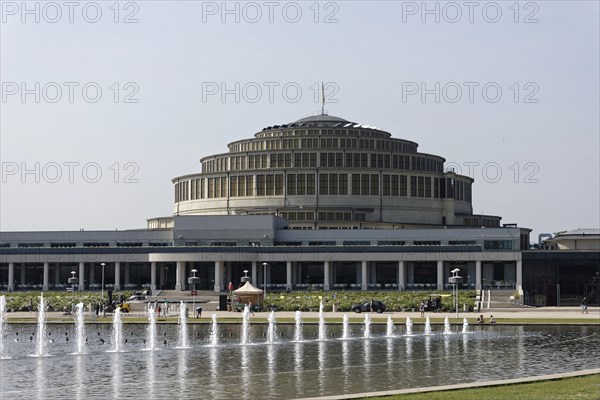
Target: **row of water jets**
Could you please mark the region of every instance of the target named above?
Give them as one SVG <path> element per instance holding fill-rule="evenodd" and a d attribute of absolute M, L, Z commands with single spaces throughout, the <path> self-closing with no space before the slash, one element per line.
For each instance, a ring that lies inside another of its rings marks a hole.
<path fill-rule="evenodd" d="M 36 351 L 34 355 L 39 357 L 48 356 L 46 349 L 46 323 L 45 302 L 42 294 L 41 298 L 37 324 Z M 86 341 L 84 317 L 84 304 L 79 302 L 76 306 L 75 321 L 75 339 L 76 347 L 75 354 L 84 354 Z M 112 346 L 109 352 L 123 352 L 126 341 L 123 337 L 123 326 L 120 307 L 114 311 L 112 326 Z M 148 311 L 148 324 L 144 350 L 157 350 L 156 310 L 151 307 Z M 188 340 L 186 304 L 181 301 L 179 321 L 179 339 L 177 348 L 189 348 Z M 4 355 L 4 343 L 6 319 L 6 301 L 5 296 L 0 296 L 0 356 Z M 240 343 L 244 345 L 250 343 L 250 311 L 246 305 L 243 311 Z M 268 317 L 268 327 L 266 337 L 267 343 L 277 343 L 276 319 L 273 310 Z M 213 314 L 208 340 L 209 346 L 219 346 L 219 337 L 217 315 Z M 318 341 L 327 341 L 323 304 L 322 302 L 319 309 L 318 328 Z M 295 329 L 294 342 L 304 341 L 302 315 L 301 311 L 296 311 L 295 318 Z M 351 338 L 350 326 L 348 315 L 344 314 L 343 319 L 341 340 L 347 340 Z M 365 314 L 363 338 L 371 338 L 371 315 Z M 387 320 L 386 336 L 391 337 L 395 335 L 395 326 L 390 314 Z M 411 319 L 406 318 L 406 336 L 413 336 L 413 323 Z M 429 317 L 425 320 L 424 335 L 433 335 Z M 443 334 L 452 334 L 451 326 L 447 317 L 444 322 L 444 329 Z M 469 325 L 466 317 L 463 322 L 462 334 L 469 333 Z"/>

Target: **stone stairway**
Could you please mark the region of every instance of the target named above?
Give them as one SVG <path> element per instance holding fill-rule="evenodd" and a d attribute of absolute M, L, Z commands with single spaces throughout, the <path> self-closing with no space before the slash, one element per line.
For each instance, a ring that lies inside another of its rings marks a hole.
<path fill-rule="evenodd" d="M 531 307 L 523 305 L 518 299 L 515 300 L 510 297 L 514 295 L 515 291 L 514 289 L 501 289 L 497 290 L 485 290 L 484 301 L 481 307 L 482 310 L 487 309 L 489 303 L 489 309 L 522 309 L 529 308 Z M 479 294 L 476 300 L 479 301 Z"/>
<path fill-rule="evenodd" d="M 143 303 L 144 307 L 146 302 L 155 302 L 162 303 L 166 300 L 172 304 L 178 304 L 183 301 L 183 302 L 188 304 L 188 309 L 192 309 L 193 305 L 200 306 L 206 311 L 211 310 L 219 310 L 219 296 L 229 294 L 225 292 L 218 293 L 220 292 L 196 290 L 197 294 L 194 296 L 191 295 L 191 290 L 182 291 L 174 290 L 162 290 L 160 291 L 155 291 L 152 296 L 147 296 Z"/>

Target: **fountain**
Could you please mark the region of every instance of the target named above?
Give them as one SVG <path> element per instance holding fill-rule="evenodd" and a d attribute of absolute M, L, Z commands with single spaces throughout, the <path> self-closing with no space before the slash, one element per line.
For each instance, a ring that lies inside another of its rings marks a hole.
<path fill-rule="evenodd" d="M 294 340 L 295 342 L 299 342 L 303 340 L 302 323 L 302 315 L 301 311 L 297 310 L 295 314 L 295 333 Z"/>
<path fill-rule="evenodd" d="M 37 351 L 35 355 L 39 357 L 47 356 L 45 336 L 46 336 L 46 326 L 45 303 L 43 293 L 40 297 L 40 301 L 38 313 L 37 336 Z"/>
<path fill-rule="evenodd" d="M 154 307 L 148 307 L 148 316 L 149 324 L 147 328 L 147 350 L 156 350 L 156 341 L 157 336 L 156 327 L 156 312 Z"/>
<path fill-rule="evenodd" d="M 267 343 L 271 343 L 271 344 L 276 342 L 276 321 L 274 313 L 272 310 L 268 318 L 267 340 Z"/>
<path fill-rule="evenodd" d="M 209 340 L 210 346 L 214 347 L 218 346 L 218 331 L 217 316 L 216 314 L 212 314 L 212 319 L 210 331 L 209 336 Z"/>
<path fill-rule="evenodd" d="M 343 322 L 342 339 L 341 337 L 342 340 L 346 340 L 350 338 L 349 325 L 349 319 L 347 314 L 344 314 L 343 318 Z"/>
<path fill-rule="evenodd" d="M 326 340 L 326 331 L 324 315 L 323 310 L 323 303 L 321 300 L 319 310 L 319 320 L 318 341 L 322 341 Z"/>
<path fill-rule="evenodd" d="M 114 312 L 113 319 L 112 328 L 113 346 L 110 352 L 122 352 L 122 329 L 123 329 L 121 317 L 121 308 L 117 307 Z"/>
<path fill-rule="evenodd" d="M 76 323 L 75 327 L 76 343 L 76 354 L 84 354 L 85 339 L 85 335 L 84 306 L 85 305 L 81 302 L 76 305 Z"/>
<path fill-rule="evenodd" d="M 250 311 L 247 305 L 244 308 L 242 316 L 242 325 L 241 340 L 241 344 L 244 345 L 249 343 L 249 336 L 250 320 L 249 322 L 250 316 Z"/>
<path fill-rule="evenodd" d="M 467 318 L 464 318 L 463 322 L 462 333 L 464 334 L 469 333 L 469 324 Z"/>
<path fill-rule="evenodd" d="M 394 336 L 394 324 L 391 315 L 388 315 L 387 324 L 387 328 L 386 335 L 387 337 L 391 337 Z"/>
<path fill-rule="evenodd" d="M 225 324 L 214 315 L 211 326 L 198 326 L 193 335 L 189 325 L 188 349 L 176 349 L 174 345 L 163 348 L 162 340 L 171 338 L 176 343 L 179 326 L 175 321 L 159 326 L 155 310 L 148 308 L 148 317 L 140 324 L 128 322 L 118 309 L 112 325 L 86 322 L 85 331 L 90 340 L 84 340 L 84 356 L 79 356 L 75 347 L 82 343 L 80 331 L 73 335 L 72 328 L 46 322 L 45 333 L 36 333 L 35 313 L 31 325 L 6 321 L 2 332 L 11 339 L 5 339 L 1 364 L 8 356 L 17 368 L 2 368 L 0 392 L 12 398 L 24 391 L 19 379 L 25 370 L 32 374 L 26 383 L 28 390 L 43 393 L 52 390 L 68 398 L 102 395 L 106 397 L 134 397 L 146 389 L 161 397 L 180 390 L 184 397 L 192 392 L 203 393 L 209 398 L 238 398 L 241 389 L 248 398 L 297 398 L 335 395 L 346 396 L 371 390 L 386 390 L 429 385 L 434 379 L 437 385 L 473 382 L 470 374 L 447 375 L 450 370 L 467 370 L 475 357 L 478 361 L 478 369 L 502 379 L 509 379 L 524 373 L 534 376 L 550 372 L 565 372 L 579 369 L 584 362 L 594 366 L 600 356 L 600 350 L 579 338 L 591 334 L 597 337 L 598 327 L 494 327 L 493 336 L 479 330 L 463 335 L 442 335 L 442 324 L 430 323 L 434 335 L 419 337 L 411 336 L 413 320 L 406 319 L 406 337 L 400 337 L 401 327 L 388 323 L 388 338 L 377 337 L 386 334 L 384 326 L 373 323 L 374 315 L 360 317 L 371 322 L 369 339 L 355 333 L 363 322 L 359 321 L 355 328 L 349 324 L 349 314 L 343 314 L 343 323 L 327 330 L 327 340 L 317 341 L 318 325 L 313 317 L 314 324 L 295 325 L 293 320 L 286 324 L 268 314 L 270 323 L 251 325 L 249 310 L 245 311 L 244 333 L 240 340 L 239 325 Z M 40 337 L 46 341 L 48 357 L 29 357 L 36 352 Z M 564 362 L 547 364 L 548 348 L 556 348 Z M 506 346 L 495 346 L 488 342 L 498 339 L 520 351 L 518 358 L 506 352 Z M 190 370 L 200 370 L 207 379 L 190 379 Z M 127 371 L 136 366 L 141 366 L 134 380 L 127 378 Z M 515 369 L 497 369 L 497 362 L 515 363 Z M 70 323 L 81 321 L 79 312 L 81 305 L 76 306 L 76 317 Z M 545 341 L 534 340 L 547 333 L 552 346 Z M 90 389 L 89 382 L 106 382 L 101 386 Z M 232 372 L 240 379 L 235 385 L 230 384 Z M 297 313 L 297 322 L 307 318 L 304 313 Z M 579 354 L 570 366 L 569 354 Z M 305 338 L 297 342 L 299 329 Z M 396 371 L 408 364 L 401 376 Z M 458 333 L 457 326 L 452 326 L 452 333 Z M 352 329 L 359 340 L 352 340 Z M 254 340 L 264 335 L 268 340 Z M 104 346 L 101 339 L 108 336 Z M 108 354 L 106 348 L 115 346 Z M 240 341 L 249 345 L 239 346 Z"/>
<path fill-rule="evenodd" d="M 431 335 L 433 334 L 432 331 L 429 316 L 426 317 L 426 318 L 424 330 L 424 334 L 427 335 Z"/>
<path fill-rule="evenodd" d="M 179 329 L 179 343 L 177 348 L 184 349 L 189 348 L 188 344 L 187 321 L 187 307 L 185 302 L 181 301 L 180 306 Z"/>
<path fill-rule="evenodd" d="M 6 300 L 5 296 L 0 296 L 0 359 L 5 357 L 4 356 L 4 340 L 5 332 L 6 312 Z"/>
<path fill-rule="evenodd" d="M 412 333 L 413 323 L 410 317 L 407 317 L 406 322 L 406 335 L 408 336 L 412 336 L 413 332 Z"/>
<path fill-rule="evenodd" d="M 367 313 L 365 316 L 364 323 L 364 338 L 370 338 L 371 335 L 370 330 L 371 323 L 370 314 Z"/>
<path fill-rule="evenodd" d="M 445 317 L 444 324 L 444 330 L 443 334 L 447 335 L 452 334 L 451 330 L 451 326 L 449 322 L 449 318 L 447 317 Z"/>

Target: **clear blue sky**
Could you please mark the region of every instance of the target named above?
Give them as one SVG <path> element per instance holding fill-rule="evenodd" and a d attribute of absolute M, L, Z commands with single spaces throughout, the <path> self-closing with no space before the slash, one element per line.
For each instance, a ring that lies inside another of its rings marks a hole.
<path fill-rule="evenodd" d="M 20 2 L 2 2 L 1 49 L 1 150 L 0 230 L 75 230 L 144 228 L 146 218 L 172 215 L 172 177 L 200 171 L 199 158 L 227 151 L 226 143 L 251 136 L 268 125 L 286 123 L 320 111 L 316 82 L 327 82 L 327 112 L 359 123 L 377 125 L 398 137 L 416 141 L 421 152 L 441 155 L 461 172 L 476 178 L 473 192 L 474 212 L 503 216 L 503 223 L 517 223 L 538 233 L 600 226 L 599 3 L 595 1 L 477 2 L 471 9 L 463 3 L 429 2 L 425 11 L 421 2 L 363 1 L 226 3 L 185 1 L 177 2 L 143 1 L 118 3 L 102 2 L 78 2 L 71 8 L 59 3 L 29 3 L 26 11 Z"/>

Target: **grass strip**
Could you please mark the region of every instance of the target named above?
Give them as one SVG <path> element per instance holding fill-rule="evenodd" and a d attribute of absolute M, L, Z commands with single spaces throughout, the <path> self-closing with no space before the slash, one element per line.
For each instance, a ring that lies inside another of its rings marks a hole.
<path fill-rule="evenodd" d="M 600 374 L 528 383 L 503 385 L 479 388 L 462 389 L 434 392 L 404 394 L 376 398 L 384 400 L 483 400 L 508 399 L 531 400 L 596 400 L 600 399 Z"/>

